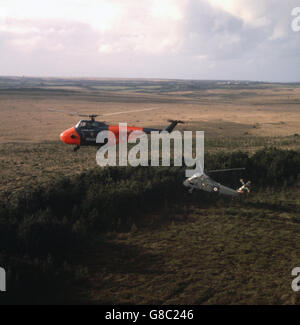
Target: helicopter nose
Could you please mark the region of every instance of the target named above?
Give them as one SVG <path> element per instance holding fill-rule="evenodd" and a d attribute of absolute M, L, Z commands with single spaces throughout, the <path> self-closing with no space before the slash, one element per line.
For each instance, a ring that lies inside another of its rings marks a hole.
<path fill-rule="evenodd" d="M 185 187 L 189 187 L 190 185 L 188 181 L 188 179 L 184 181 L 183 184 Z"/>
<path fill-rule="evenodd" d="M 61 141 L 66 144 L 73 144 L 79 146 L 80 146 L 80 137 L 78 133 L 76 131 L 74 127 L 71 128 L 66 130 L 61 133 L 60 136 Z"/>

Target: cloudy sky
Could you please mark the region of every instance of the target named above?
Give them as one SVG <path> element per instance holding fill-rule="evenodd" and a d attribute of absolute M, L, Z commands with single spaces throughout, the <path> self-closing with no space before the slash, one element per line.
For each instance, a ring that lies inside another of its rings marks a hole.
<path fill-rule="evenodd" d="M 300 0 L 41 0 L 0 0 L 0 75 L 53 76 L 96 77 L 164 78 L 193 79 L 234 79 L 274 81 L 300 81 L 300 33 L 292 30 L 292 21 L 300 15 L 300 9 L 292 14 L 293 8 L 300 7 Z M 300 18 L 293 23 L 300 27 Z"/>

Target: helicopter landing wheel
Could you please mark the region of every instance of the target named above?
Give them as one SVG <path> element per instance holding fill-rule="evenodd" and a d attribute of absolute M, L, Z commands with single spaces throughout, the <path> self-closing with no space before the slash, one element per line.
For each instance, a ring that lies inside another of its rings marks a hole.
<path fill-rule="evenodd" d="M 79 146 L 75 146 L 77 147 L 74 147 L 73 151 L 76 152 L 78 151 L 80 147 Z"/>

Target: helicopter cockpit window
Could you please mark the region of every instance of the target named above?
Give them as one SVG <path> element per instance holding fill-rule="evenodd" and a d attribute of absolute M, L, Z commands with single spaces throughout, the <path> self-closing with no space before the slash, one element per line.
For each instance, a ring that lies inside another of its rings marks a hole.
<path fill-rule="evenodd" d="M 76 126 L 76 128 L 80 128 L 87 129 L 91 128 L 100 127 L 103 125 L 104 125 L 104 123 L 97 121 L 80 121 Z"/>
<path fill-rule="evenodd" d="M 87 121 L 86 124 L 87 129 L 88 128 L 92 128 L 97 127 L 98 123 L 97 121 Z"/>
<path fill-rule="evenodd" d="M 194 175 L 188 179 L 188 182 L 191 184 L 195 184 L 196 183 L 199 176 L 198 175 Z"/>
<path fill-rule="evenodd" d="M 85 128 L 86 126 L 86 122 L 85 121 L 81 121 L 77 123 L 76 128 Z"/>
<path fill-rule="evenodd" d="M 202 174 L 197 173 L 195 174 L 191 177 L 190 176 L 189 180 L 193 180 L 192 181 L 197 179 L 202 176 L 200 175 Z"/>

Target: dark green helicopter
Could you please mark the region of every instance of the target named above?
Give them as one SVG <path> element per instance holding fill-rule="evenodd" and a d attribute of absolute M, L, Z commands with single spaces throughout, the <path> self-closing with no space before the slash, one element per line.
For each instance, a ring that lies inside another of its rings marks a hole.
<path fill-rule="evenodd" d="M 242 186 L 237 189 L 236 190 L 223 185 L 215 181 L 202 170 L 202 171 L 196 173 L 192 176 L 184 181 L 183 185 L 189 188 L 189 192 L 192 193 L 194 189 L 199 189 L 208 192 L 225 195 L 230 196 L 238 196 L 242 194 L 249 193 L 250 191 L 251 181 L 245 182 L 241 179 Z M 208 172 L 208 174 L 212 173 L 225 172 L 245 170 L 245 168 L 234 168 L 230 169 L 214 170 Z"/>

